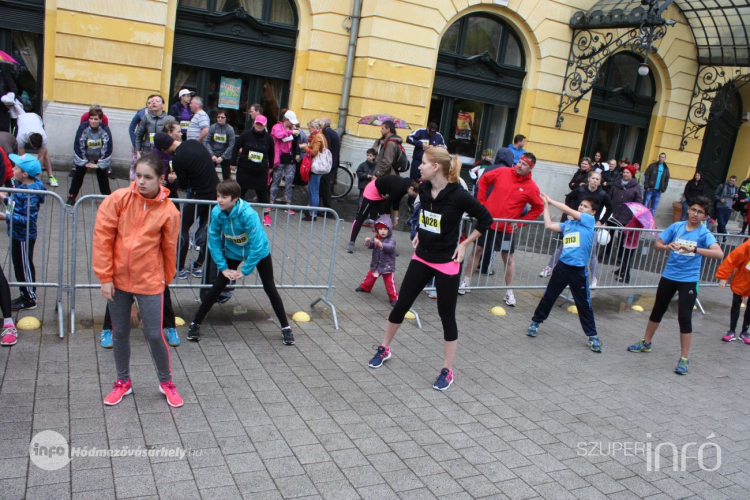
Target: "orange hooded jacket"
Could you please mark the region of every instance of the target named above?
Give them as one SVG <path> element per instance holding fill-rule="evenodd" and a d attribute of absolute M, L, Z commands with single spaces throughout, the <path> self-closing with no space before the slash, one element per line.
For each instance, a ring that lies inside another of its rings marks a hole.
<path fill-rule="evenodd" d="M 170 191 L 162 186 L 155 199 L 148 199 L 141 196 L 134 181 L 129 187 L 116 190 L 102 202 L 96 217 L 93 239 L 93 269 L 101 283 L 113 282 L 116 289 L 136 294 L 153 295 L 163 293 L 166 285 L 172 281 L 176 272 L 176 257 L 180 220 L 180 214 L 168 196 Z"/>
<path fill-rule="evenodd" d="M 715 275 L 717 279 L 724 280 L 728 280 L 735 273 L 731 283 L 731 289 L 733 293 L 745 297 L 750 296 L 750 240 L 746 240 L 745 242 L 730 253 L 720 265 Z"/>

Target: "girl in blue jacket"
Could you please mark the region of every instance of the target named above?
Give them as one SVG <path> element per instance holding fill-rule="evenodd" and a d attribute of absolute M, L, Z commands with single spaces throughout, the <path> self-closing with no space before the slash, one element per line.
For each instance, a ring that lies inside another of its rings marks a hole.
<path fill-rule="evenodd" d="M 216 280 L 202 302 L 190 325 L 187 340 L 200 341 L 200 325 L 222 291 L 226 288 L 230 281 L 235 281 L 249 275 L 257 268 L 265 292 L 281 324 L 284 345 L 294 345 L 295 341 L 287 319 L 283 303 L 274 282 L 272 261 L 268 239 L 261 225 L 260 218 L 250 204 L 241 199 L 241 187 L 236 181 L 230 179 L 220 182 L 217 186 L 217 197 L 218 205 L 212 209 L 208 232 L 208 248 L 219 272 Z M 240 264 L 244 262 L 240 270 Z"/>

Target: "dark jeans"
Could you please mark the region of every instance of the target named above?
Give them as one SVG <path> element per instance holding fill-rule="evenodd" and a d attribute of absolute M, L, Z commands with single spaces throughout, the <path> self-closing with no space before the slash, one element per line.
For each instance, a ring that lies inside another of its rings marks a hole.
<path fill-rule="evenodd" d="M 210 206 L 202 204 L 198 205 L 185 204 L 182 213 L 182 224 L 180 238 L 179 258 L 178 265 L 178 270 L 182 270 L 185 266 L 185 262 L 189 248 L 189 235 L 190 229 L 197 217 L 199 221 L 199 226 L 196 234 L 201 231 L 203 227 L 207 225 L 210 211 L 209 210 Z M 207 244 L 203 244 L 200 248 L 198 259 L 194 262 L 196 266 L 202 266 L 205 259 L 206 249 Z"/>
<path fill-rule="evenodd" d="M 231 160 L 229 159 L 223 159 L 220 165 L 221 165 L 222 175 L 222 180 L 226 180 L 231 178 Z"/>
<path fill-rule="evenodd" d="M 718 232 L 720 234 L 726 234 L 726 226 L 732 214 L 732 209 L 730 208 L 722 207 L 718 206 L 716 210 L 717 214 Z"/>
<path fill-rule="evenodd" d="M 532 321 L 541 323 L 546 320 L 556 300 L 568 285 L 578 311 L 579 319 L 584 332 L 589 337 L 597 335 L 594 314 L 590 299 L 588 274 L 586 266 L 580 267 L 568 265 L 561 261 L 554 268 L 547 288 L 533 315 Z"/>
<path fill-rule="evenodd" d="M 334 170 L 332 168 L 332 172 L 321 176 L 320 181 L 319 192 L 320 202 L 320 206 L 326 208 L 332 208 L 331 185 L 331 175 Z"/>
<path fill-rule="evenodd" d="M 69 197 L 76 198 L 80 191 L 85 175 L 90 171 L 94 169 L 100 192 L 103 195 L 107 195 L 111 194 L 111 189 L 109 183 L 108 173 L 107 170 L 98 168 L 92 169 L 83 166 L 75 168 L 73 177 L 69 191 Z"/>

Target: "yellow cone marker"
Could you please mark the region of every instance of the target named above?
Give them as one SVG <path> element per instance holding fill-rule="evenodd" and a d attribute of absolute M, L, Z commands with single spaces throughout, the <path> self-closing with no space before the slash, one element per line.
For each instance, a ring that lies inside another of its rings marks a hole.
<path fill-rule="evenodd" d="M 578 311 L 576 306 L 574 305 L 572 305 L 567 308 L 567 311 L 573 314 L 578 314 Z"/>
<path fill-rule="evenodd" d="M 494 306 L 490 311 L 493 315 L 498 316 L 507 316 L 507 312 L 506 311 L 503 307 L 499 306 Z"/>
<path fill-rule="evenodd" d="M 311 321 L 310 315 L 303 311 L 298 311 L 292 316 L 292 320 L 296 322 L 307 322 Z"/>
<path fill-rule="evenodd" d="M 416 319 L 416 317 L 413 312 L 409 311 L 405 314 L 405 318 L 408 319 Z"/>
<path fill-rule="evenodd" d="M 644 310 L 642 306 L 636 304 L 631 307 L 632 310 L 638 312 L 643 312 Z"/>
<path fill-rule="evenodd" d="M 175 325 L 178 326 L 183 326 L 186 324 L 184 319 L 180 317 L 175 317 Z"/>
<path fill-rule="evenodd" d="M 28 316 L 20 319 L 16 324 L 17 328 L 20 330 L 32 330 L 39 329 L 41 325 L 40 321 L 36 318 L 32 316 Z"/>
<path fill-rule="evenodd" d="M 698 307 L 695 305 L 694 304 L 693 310 L 698 310 Z"/>

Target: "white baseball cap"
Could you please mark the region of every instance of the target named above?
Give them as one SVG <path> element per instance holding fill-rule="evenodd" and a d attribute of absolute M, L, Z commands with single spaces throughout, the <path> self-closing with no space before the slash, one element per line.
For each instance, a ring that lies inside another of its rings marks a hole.
<path fill-rule="evenodd" d="M 296 115 L 293 111 L 289 110 L 285 113 L 284 118 L 289 120 L 293 125 L 299 125 L 299 122 Z"/>
<path fill-rule="evenodd" d="M 178 97 L 180 98 L 184 96 L 185 95 L 192 95 L 195 93 L 187 89 L 183 89 L 179 91 Z"/>

